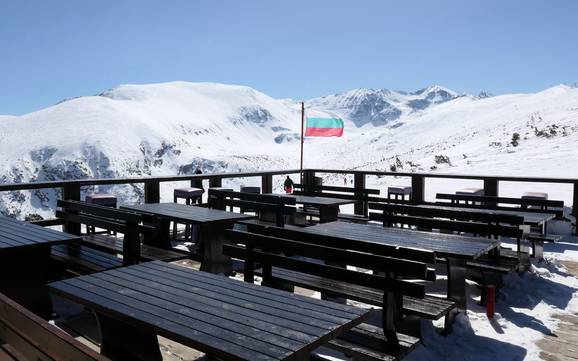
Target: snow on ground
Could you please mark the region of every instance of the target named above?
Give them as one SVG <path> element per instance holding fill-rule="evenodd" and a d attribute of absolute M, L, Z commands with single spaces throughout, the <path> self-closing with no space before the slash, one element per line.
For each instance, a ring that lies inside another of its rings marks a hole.
<path fill-rule="evenodd" d="M 477 295 L 469 300 L 467 318 L 463 315 L 456 319 L 452 335 L 442 336 L 429 327 L 425 327 L 424 345 L 406 358 L 407 361 L 441 360 L 540 360 L 540 350 L 535 344 L 545 335 L 554 334 L 558 322 L 554 315 L 562 313 L 578 314 L 578 278 L 568 273 L 558 259 L 558 253 L 552 252 L 547 246 L 546 260 L 536 264 L 527 272 L 521 275 L 513 274 L 506 276 L 505 285 L 501 291 L 501 297 L 496 305 L 496 313 L 493 319 L 487 318 L 484 308 L 478 305 L 479 294 L 473 285 L 469 287 L 469 292 Z M 578 238 L 574 236 L 570 243 L 575 247 L 578 243 Z M 574 258 L 575 263 L 578 258 Z"/>

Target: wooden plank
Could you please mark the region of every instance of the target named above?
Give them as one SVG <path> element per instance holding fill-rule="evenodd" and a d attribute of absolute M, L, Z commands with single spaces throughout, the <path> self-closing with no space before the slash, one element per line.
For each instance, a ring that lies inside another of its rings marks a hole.
<path fill-rule="evenodd" d="M 346 282 L 354 283 L 368 287 L 375 287 L 382 290 L 388 290 L 417 297 L 423 297 L 426 293 L 423 285 L 418 284 L 396 279 L 385 279 L 377 275 L 367 274 L 349 270 L 339 267 L 313 263 L 269 253 L 255 250 L 249 252 L 241 247 L 230 245 L 225 245 L 224 252 L 232 257 L 265 263 L 265 264 L 274 265 L 295 271 L 301 271 L 323 277 L 342 280 Z"/>
<path fill-rule="evenodd" d="M 380 194 L 380 189 L 369 189 L 364 187 L 360 189 L 353 187 L 332 186 L 324 185 L 313 185 L 295 184 L 293 188 L 298 188 L 307 189 L 315 191 L 329 191 L 349 193 L 354 193 L 356 192 L 366 194 Z"/>
<path fill-rule="evenodd" d="M 160 200 L 160 182 L 157 180 L 151 179 L 149 179 L 144 182 L 144 193 L 145 203 L 158 203 Z"/>
<path fill-rule="evenodd" d="M 119 320 L 136 326 L 144 330 L 150 330 L 160 335 L 214 356 L 234 360 L 260 360 L 267 361 L 277 359 L 271 356 L 259 354 L 249 349 L 230 343 L 227 339 L 218 338 L 169 320 L 156 317 L 150 313 L 120 302 L 114 300 L 85 289 L 90 287 L 77 278 L 71 285 L 70 281 L 62 281 L 51 285 L 51 289 L 58 294 L 88 306 L 99 312 Z"/>
<path fill-rule="evenodd" d="M 435 263 L 435 255 L 432 251 L 407 248 L 394 245 L 390 245 L 368 242 L 360 242 L 354 239 L 350 239 L 318 232 L 307 232 L 302 228 L 294 229 L 284 228 L 258 224 L 249 224 L 248 226 L 250 231 L 282 238 L 295 240 L 343 249 L 353 249 L 357 251 L 370 253 L 372 254 L 413 260 L 421 262 L 431 263 Z M 339 222 L 346 225 L 349 223 Z"/>
<path fill-rule="evenodd" d="M 352 266 L 363 267 L 381 272 L 395 272 L 400 276 L 413 277 L 422 279 L 426 277 L 427 269 L 427 265 L 420 262 L 370 254 L 318 245 L 310 243 L 295 241 L 252 233 L 242 231 L 228 230 L 226 233 L 232 241 L 239 243 L 245 244 L 249 247 L 256 247 L 270 251 L 287 252 L 293 255 L 299 255 Z"/>
<path fill-rule="evenodd" d="M 47 228 L 43 227 L 27 222 L 25 222 L 8 217 L 0 216 L 0 221 L 3 224 L 10 224 L 19 226 L 29 230 L 33 230 L 42 234 L 47 234 L 58 235 L 62 237 L 77 238 L 77 236 L 67 233 Z"/>
<path fill-rule="evenodd" d="M 299 322 L 316 328 L 331 327 L 323 322 L 338 322 L 364 313 L 349 307 L 338 307 L 334 305 L 326 305 L 326 303 L 298 296 L 290 296 L 286 292 L 280 293 L 280 291 L 272 292 L 267 288 L 258 286 L 249 288 L 249 284 L 237 281 L 229 282 L 228 278 L 220 277 L 223 279 L 207 277 L 207 273 L 201 272 L 196 273 L 182 272 L 175 268 L 159 267 L 158 263 L 152 262 L 142 266 L 139 271 L 154 275 L 159 273 L 162 268 L 163 274 L 170 275 L 171 279 L 163 281 L 167 284 L 173 284 L 172 279 L 177 279 L 184 285 L 201 288 L 206 292 L 211 292 L 216 297 L 223 297 L 231 303 L 242 301 L 243 308 L 253 307 L 251 304 L 276 307 L 283 311 L 281 315 L 288 316 L 284 311 L 290 310 L 295 313 L 304 315 L 307 317 Z M 318 324 L 307 319 L 319 319 Z M 248 302 L 247 306 L 244 302 Z"/>
<path fill-rule="evenodd" d="M 253 216 L 230 212 L 223 211 L 201 207 L 171 203 L 157 203 L 153 204 L 131 205 L 125 205 L 120 208 L 157 215 L 159 217 L 179 221 L 186 223 L 200 224 L 207 223 L 229 223 L 241 220 L 255 218 Z"/>
<path fill-rule="evenodd" d="M 69 335 L 40 318 L 13 301 L 0 294 L 0 339 L 16 348 L 18 352 L 28 359 L 40 359 L 44 360 L 48 359 L 61 360 L 65 359 L 83 361 L 94 360 L 105 361 L 109 359 L 102 356 L 83 345 Z"/>
<path fill-rule="evenodd" d="M 450 220 L 426 217 L 407 216 L 403 215 L 393 214 L 370 213 L 370 219 L 376 221 L 380 221 L 386 226 L 390 226 L 398 224 L 404 225 L 415 226 L 422 228 L 441 230 L 447 230 L 455 232 L 463 232 L 487 236 L 504 236 L 514 238 L 522 238 L 523 234 L 523 230 L 515 226 L 508 226 L 482 223 L 478 222 Z"/>
<path fill-rule="evenodd" d="M 368 225 L 339 222 L 332 222 L 303 228 L 299 232 L 344 238 L 362 243 L 371 243 L 382 244 L 388 246 L 396 246 L 414 248 L 433 251 L 440 257 L 450 256 L 457 257 L 462 257 L 468 259 L 474 259 L 494 248 L 498 247 L 500 241 L 474 237 L 407 230 L 387 228 L 375 225 Z"/>
<path fill-rule="evenodd" d="M 93 247 L 105 252 L 122 253 L 123 251 L 123 240 L 119 238 L 96 234 L 94 234 L 83 237 L 83 242 L 89 243 Z M 163 249 L 146 245 L 141 245 L 141 258 L 145 260 L 176 260 L 189 257 L 189 253 Z"/>
<path fill-rule="evenodd" d="M 514 204 L 524 206 L 541 206 L 557 208 L 561 208 L 565 205 L 563 201 L 555 200 L 548 200 L 525 198 L 500 197 L 489 195 L 480 196 L 472 195 L 453 194 L 441 193 L 436 193 L 436 199 L 460 200 L 485 203 L 496 205 L 497 203 L 510 204 Z"/>
<path fill-rule="evenodd" d="M 253 300 L 253 297 L 265 300 L 274 301 L 282 305 L 291 305 L 301 308 L 326 313 L 334 313 L 338 310 L 347 314 L 355 314 L 359 315 L 363 314 L 363 310 L 359 310 L 350 306 L 333 303 L 328 303 L 324 301 L 280 291 L 266 287 L 251 284 L 232 281 L 225 277 L 211 277 L 211 275 L 204 272 L 198 272 L 194 273 L 184 271 L 179 267 L 161 265 L 157 262 L 151 262 L 142 265 L 141 272 L 146 272 L 149 268 L 153 273 L 161 272 L 171 278 L 180 277 L 179 280 L 185 284 L 194 285 L 198 282 L 204 283 L 218 287 L 221 293 L 247 300 Z"/>
<path fill-rule="evenodd" d="M 135 309 L 151 314 L 161 321 L 169 321 L 216 338 L 224 339 L 229 343 L 245 348 L 257 354 L 265 354 L 278 359 L 283 358 L 291 351 L 296 351 L 300 349 L 300 344 L 287 339 L 283 339 L 254 328 L 247 328 L 236 322 L 230 322 L 223 318 L 200 312 L 195 312 L 192 308 L 174 307 L 174 299 L 170 298 L 166 299 L 161 298 L 163 295 L 157 287 L 146 287 L 117 280 L 112 276 L 94 274 L 95 277 L 86 278 L 77 282 L 70 282 L 78 287 L 123 304 Z M 220 309 L 226 313 L 227 309 Z"/>
<path fill-rule="evenodd" d="M 243 334 L 252 334 L 251 338 L 269 343 L 282 348 L 295 351 L 303 347 L 302 342 L 311 342 L 316 338 L 297 329 L 285 328 L 270 322 L 264 321 L 236 313 L 227 303 L 221 301 L 204 303 L 201 298 L 190 298 L 187 292 L 177 293 L 180 289 L 148 281 L 133 282 L 138 277 L 132 277 L 122 273 L 120 278 L 109 274 L 101 274 L 94 277 L 104 280 L 104 284 L 94 280 L 86 280 L 88 282 L 118 293 L 126 293 L 130 289 L 130 298 L 152 304 L 173 313 L 170 317 L 175 316 L 179 317 L 185 322 L 193 324 L 195 328 L 204 329 L 211 328 L 216 334 L 234 331 Z M 204 297 L 210 301 L 216 301 L 207 297 Z"/>
<path fill-rule="evenodd" d="M 104 206 L 77 201 L 72 201 L 58 200 L 57 207 L 63 208 L 63 210 L 72 211 L 76 211 L 86 213 L 92 215 L 132 222 L 138 223 L 142 221 L 142 216 L 136 213 L 123 210 L 107 206 Z"/>
<path fill-rule="evenodd" d="M 521 215 L 499 213 L 483 211 L 477 211 L 474 209 L 460 209 L 452 207 L 437 206 L 431 205 L 412 205 L 394 204 L 370 203 L 369 208 L 373 210 L 379 210 L 383 211 L 416 216 L 425 216 L 439 218 L 446 218 L 456 220 L 478 221 L 480 222 L 519 225 L 523 224 L 524 219 Z"/>

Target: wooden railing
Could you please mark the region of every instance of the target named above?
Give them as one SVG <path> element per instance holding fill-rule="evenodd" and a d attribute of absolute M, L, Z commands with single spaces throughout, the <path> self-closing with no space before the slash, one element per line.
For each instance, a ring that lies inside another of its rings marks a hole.
<path fill-rule="evenodd" d="M 288 170 L 251 172 L 227 173 L 203 174 L 170 176 L 150 177 L 115 178 L 105 179 L 84 179 L 40 182 L 22 183 L 0 184 L 0 192 L 42 189 L 61 189 L 62 199 L 69 200 L 81 200 L 81 187 L 108 185 L 139 184 L 144 184 L 144 199 L 145 203 L 158 203 L 160 200 L 160 187 L 161 183 L 169 182 L 190 181 L 192 186 L 199 180 L 208 180 L 210 187 L 221 187 L 223 179 L 255 177 L 261 177 L 261 188 L 263 193 L 271 193 L 273 190 L 273 176 L 278 175 L 300 174 L 299 170 L 292 169 Z M 50 226 L 62 224 L 61 220 L 54 218 L 33 222 L 41 225 Z"/>
<path fill-rule="evenodd" d="M 155 203 L 160 201 L 160 184 L 166 182 L 189 181 L 193 184 L 199 180 L 208 180 L 210 187 L 221 187 L 223 179 L 252 177 L 261 177 L 261 187 L 263 193 L 270 193 L 273 189 L 273 176 L 280 175 L 300 174 L 299 170 L 295 169 L 255 172 L 225 173 L 152 177 L 119 178 L 111 179 L 90 179 L 25 183 L 0 184 L 0 192 L 41 189 L 62 189 L 62 199 L 80 200 L 82 187 L 102 185 L 137 184 L 144 184 L 144 202 L 149 203 Z M 498 196 L 500 182 L 523 182 L 569 184 L 573 185 L 573 204 L 572 214 L 578 216 L 578 179 L 561 178 L 503 176 L 466 175 L 452 174 L 389 172 L 358 170 L 312 169 L 304 169 L 303 174 L 303 183 L 314 184 L 315 175 L 319 173 L 353 175 L 354 187 L 361 189 L 366 187 L 367 176 L 398 176 L 411 178 L 412 192 L 412 202 L 416 204 L 425 203 L 425 181 L 429 178 L 463 179 L 468 180 L 483 180 L 485 195 L 492 196 Z M 357 202 L 354 207 L 355 214 L 367 214 L 367 206 L 366 202 Z M 47 225 L 59 224 L 57 220 L 46 220 L 38 222 Z"/>
<path fill-rule="evenodd" d="M 305 169 L 303 179 L 312 183 L 316 173 L 354 175 L 354 188 L 365 188 L 367 175 L 380 176 L 387 176 L 410 177 L 412 189 L 412 203 L 419 204 L 425 203 L 425 182 L 427 178 L 463 179 L 466 180 L 483 180 L 484 194 L 488 196 L 498 196 L 500 182 L 518 182 L 541 183 L 568 184 L 573 185 L 572 204 L 572 214 L 578 217 L 578 179 L 564 178 L 531 177 L 511 176 L 495 176 L 473 175 L 448 174 L 430 173 L 396 172 L 384 172 L 378 171 L 356 170 L 322 169 Z M 367 212 L 367 204 L 361 202 L 355 205 L 355 214 L 363 214 Z"/>

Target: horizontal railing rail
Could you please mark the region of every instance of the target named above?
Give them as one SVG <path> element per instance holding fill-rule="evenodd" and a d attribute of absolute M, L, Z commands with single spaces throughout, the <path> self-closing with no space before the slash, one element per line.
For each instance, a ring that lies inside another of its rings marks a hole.
<path fill-rule="evenodd" d="M 22 183 L 12 183 L 0 184 L 0 192 L 6 191 L 58 188 L 69 186 L 85 186 L 104 185 L 131 184 L 151 182 L 170 182 L 194 180 L 214 180 L 230 178 L 238 178 L 292 174 L 300 173 L 300 170 L 293 170 L 288 170 L 265 171 L 251 172 L 227 173 L 202 174 L 186 175 L 164 176 L 133 177 L 121 178 L 81 179 L 69 180 L 49 181 Z"/>

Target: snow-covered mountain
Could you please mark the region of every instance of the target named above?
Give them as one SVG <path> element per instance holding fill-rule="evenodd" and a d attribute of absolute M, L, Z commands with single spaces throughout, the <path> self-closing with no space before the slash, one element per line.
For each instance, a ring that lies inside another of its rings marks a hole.
<path fill-rule="evenodd" d="M 363 88 L 313 99 L 308 102 L 308 106 L 335 112 L 352 121 L 353 125 L 359 127 L 369 124 L 376 126 L 388 124 L 413 113 L 422 111 L 434 105 L 439 104 L 455 99 L 460 96 L 455 92 L 437 85 L 435 85 L 411 93 L 384 89 L 369 89 Z"/>
<path fill-rule="evenodd" d="M 297 168 L 299 155 L 300 105 L 295 101 L 275 99 L 248 87 L 211 83 L 172 82 L 146 85 L 124 85 L 95 96 L 80 97 L 64 101 L 45 109 L 21 116 L 0 118 L 0 183 L 89 178 L 101 178 L 192 173 L 197 167 L 207 172 Z M 305 166 L 310 167 L 412 171 L 436 171 L 479 174 L 484 173 L 578 177 L 578 171 L 569 165 L 578 163 L 578 89 L 560 86 L 533 94 L 517 94 L 488 97 L 461 95 L 439 86 L 433 86 L 414 92 L 360 89 L 310 100 L 306 104 L 308 111 L 319 111 L 342 116 L 346 123 L 344 138 L 307 138 L 305 146 Z M 0 192 L 0 211 L 23 216 L 33 213 L 48 216 L 58 195 L 54 190 L 38 190 L 31 192 Z M 113 191 L 124 201 L 135 201 L 143 196 L 139 186 L 117 186 Z M 381 185 L 384 180 L 369 180 Z"/>

